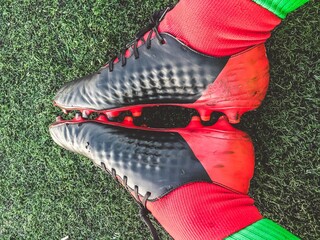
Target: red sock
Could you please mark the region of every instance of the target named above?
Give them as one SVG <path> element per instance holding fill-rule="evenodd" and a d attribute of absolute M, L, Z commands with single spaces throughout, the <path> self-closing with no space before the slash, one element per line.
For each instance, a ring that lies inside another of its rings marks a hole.
<path fill-rule="evenodd" d="M 203 0 L 199 1 L 193 0 L 181 0 L 165 17 L 159 27 L 160 32 L 168 32 L 176 37 L 192 48 L 203 53 L 214 56 L 225 56 L 237 53 L 249 47 L 266 41 L 270 36 L 271 31 L 281 22 L 281 19 L 271 12 L 251 0 Z"/>
<path fill-rule="evenodd" d="M 152 214 L 174 239 L 189 239 L 206 240 L 223 239 L 236 232 L 262 219 L 262 217 L 258 210 L 254 205 L 254 201 L 248 196 L 244 194 L 236 193 L 214 184 L 199 182 L 185 185 L 177 189 L 165 196 L 154 202 L 148 202 L 147 207 Z"/>

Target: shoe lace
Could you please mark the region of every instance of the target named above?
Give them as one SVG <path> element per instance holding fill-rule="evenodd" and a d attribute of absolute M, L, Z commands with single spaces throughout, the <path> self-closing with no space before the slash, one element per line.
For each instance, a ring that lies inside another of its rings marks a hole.
<path fill-rule="evenodd" d="M 121 60 L 121 65 L 122 67 L 126 65 L 126 54 L 127 50 L 131 47 L 133 48 L 133 54 L 136 60 L 137 59 L 139 58 L 138 44 L 140 40 L 145 44 L 147 49 L 151 49 L 151 37 L 153 36 L 153 32 L 161 45 L 165 43 L 164 39 L 163 38 L 160 34 L 158 30 L 158 27 L 160 23 L 166 14 L 172 7 L 168 7 L 164 10 L 155 12 L 150 18 L 150 21 L 148 25 L 142 29 L 135 35 L 135 39 L 130 42 L 121 50 L 119 55 L 117 56 L 112 57 L 107 63 L 110 72 L 112 72 L 114 68 L 114 64 L 117 58 L 120 62 Z M 147 35 L 148 31 L 149 33 L 146 40 L 145 41 L 144 37 L 146 33 Z"/>
<path fill-rule="evenodd" d="M 146 193 L 143 197 L 142 201 L 140 200 L 139 193 L 139 188 L 136 184 L 134 187 L 134 198 L 140 209 L 140 216 L 143 221 L 148 227 L 150 230 L 154 240 L 160 240 L 160 239 L 155 228 L 150 219 L 148 215 L 149 215 L 150 211 L 146 208 L 146 203 L 150 196 L 151 196 L 151 192 L 146 192 Z M 130 192 L 131 192 L 131 190 L 127 184 L 128 178 L 124 175 L 121 182 L 117 176 L 116 171 L 113 167 L 110 172 L 107 168 L 105 164 L 106 163 L 101 162 L 101 168 L 105 171 L 112 175 L 115 181 L 122 183 L 123 186 Z"/>

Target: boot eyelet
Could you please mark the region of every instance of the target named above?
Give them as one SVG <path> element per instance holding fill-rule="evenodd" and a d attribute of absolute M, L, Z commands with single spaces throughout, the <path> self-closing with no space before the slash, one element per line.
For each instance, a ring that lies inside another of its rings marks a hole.
<path fill-rule="evenodd" d="M 159 41 L 160 45 L 163 45 L 167 43 L 165 39 L 163 39 Z"/>

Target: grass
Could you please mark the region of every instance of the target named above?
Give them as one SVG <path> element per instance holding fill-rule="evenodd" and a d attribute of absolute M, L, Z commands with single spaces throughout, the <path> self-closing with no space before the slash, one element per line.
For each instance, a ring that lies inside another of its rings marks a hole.
<path fill-rule="evenodd" d="M 52 97 L 63 83 L 93 71 L 106 62 L 110 55 L 117 52 L 143 24 L 152 12 L 166 5 L 171 1 L 114 0 L 106 1 L 97 0 L 79 1 L 47 0 L 43 1 L 19 0 L 14 1 L 2 0 L 0 14 L 0 106 L 1 114 L 0 139 L 0 239 L 60 239 L 67 235 L 74 239 L 147 239 L 151 236 L 139 218 L 137 208 L 131 197 L 108 176 L 92 166 L 91 162 L 83 157 L 68 152 L 55 145 L 48 134 L 48 126 L 60 111 L 52 106 Z M 264 215 L 276 221 L 304 239 L 320 239 L 319 218 L 319 184 L 320 166 L 319 125 L 320 33 L 319 24 L 320 4 L 314 0 L 289 16 L 275 32 L 267 44 L 271 67 L 271 82 L 269 94 L 260 109 L 245 116 L 240 127 L 249 132 L 256 147 L 256 172 L 252 183 L 251 194 Z M 158 228 L 162 239 L 170 239 L 168 235 Z M 182 117 L 177 112 L 173 117 Z"/>

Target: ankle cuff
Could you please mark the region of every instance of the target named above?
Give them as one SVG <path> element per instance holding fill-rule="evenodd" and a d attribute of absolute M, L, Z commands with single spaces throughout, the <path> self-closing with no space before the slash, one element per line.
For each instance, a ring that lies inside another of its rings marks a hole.
<path fill-rule="evenodd" d="M 304 4 L 310 0 L 252 0 L 256 3 L 267 9 L 276 15 L 280 18 L 284 19 L 287 15 L 289 13 L 293 11 Z"/>
<path fill-rule="evenodd" d="M 254 223 L 230 236 L 225 239 L 228 240 L 246 240 L 250 239 L 255 240 L 297 240 L 301 239 L 297 237 L 288 231 L 272 221 L 268 219 L 263 219 Z"/>

